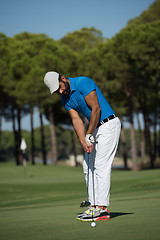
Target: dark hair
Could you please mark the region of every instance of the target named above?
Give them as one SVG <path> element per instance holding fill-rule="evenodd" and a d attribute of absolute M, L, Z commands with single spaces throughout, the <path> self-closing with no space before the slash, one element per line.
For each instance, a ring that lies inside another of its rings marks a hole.
<path fill-rule="evenodd" d="M 61 75 L 59 73 L 59 78 L 58 79 L 60 83 L 61 80 Z"/>

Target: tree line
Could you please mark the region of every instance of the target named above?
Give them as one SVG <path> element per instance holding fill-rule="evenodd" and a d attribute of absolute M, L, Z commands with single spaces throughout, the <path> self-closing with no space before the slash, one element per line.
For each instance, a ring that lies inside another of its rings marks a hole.
<path fill-rule="evenodd" d="M 44 76 L 47 71 L 54 70 L 67 77 L 75 77 L 79 75 L 85 75 L 95 80 L 97 84 L 121 120 L 122 124 L 121 141 L 121 149 L 126 169 L 127 167 L 127 152 L 125 130 L 123 127 L 124 117 L 127 117 L 130 125 L 131 156 L 133 163 L 133 169 L 138 171 L 138 152 L 135 135 L 133 116 L 136 115 L 139 126 L 140 149 L 141 161 L 144 162 L 146 158 L 150 160 L 150 167 L 154 169 L 156 160 L 159 156 L 160 140 L 160 109 L 159 105 L 160 101 L 160 18 L 160 0 L 156 0 L 148 10 L 144 12 L 137 18 L 130 20 L 125 28 L 124 28 L 111 39 L 103 38 L 101 31 L 94 28 L 82 28 L 81 30 L 69 33 L 61 39 L 56 41 L 44 34 L 21 33 L 11 38 L 2 33 L 0 35 L 0 117 L 4 117 L 12 120 L 14 139 L 16 163 L 18 165 L 22 164 L 23 159 L 20 145 L 22 137 L 21 122 L 23 116 L 30 113 L 31 135 L 31 161 L 34 166 L 35 162 L 35 152 L 34 125 L 33 116 L 35 107 L 38 108 L 40 121 L 41 146 L 44 165 L 47 163 L 47 153 L 45 141 L 45 135 L 43 119 L 44 114 L 50 123 L 50 155 L 54 165 L 57 161 L 57 139 L 55 127 L 59 124 L 71 125 L 68 115 L 61 105 L 60 97 L 55 94 L 51 96 L 43 81 Z M 139 113 L 143 114 L 144 126 L 144 130 L 139 119 Z M 73 136 L 72 141 L 73 148 L 75 153 L 75 141 Z"/>

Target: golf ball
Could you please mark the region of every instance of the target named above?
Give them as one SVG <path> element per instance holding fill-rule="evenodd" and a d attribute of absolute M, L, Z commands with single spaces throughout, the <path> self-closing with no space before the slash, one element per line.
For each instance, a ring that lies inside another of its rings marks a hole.
<path fill-rule="evenodd" d="M 91 225 L 92 227 L 96 227 L 96 223 L 94 222 L 92 222 Z"/>

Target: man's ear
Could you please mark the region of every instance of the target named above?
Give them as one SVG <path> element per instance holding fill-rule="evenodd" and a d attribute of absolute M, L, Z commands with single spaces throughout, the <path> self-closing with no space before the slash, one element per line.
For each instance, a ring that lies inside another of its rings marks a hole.
<path fill-rule="evenodd" d="M 61 76 L 61 80 L 65 82 L 68 80 L 63 76 Z"/>

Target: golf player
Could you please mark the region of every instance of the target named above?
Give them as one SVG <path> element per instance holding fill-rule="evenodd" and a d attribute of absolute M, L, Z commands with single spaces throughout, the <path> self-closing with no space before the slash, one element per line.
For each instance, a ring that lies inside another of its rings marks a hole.
<path fill-rule="evenodd" d="M 77 216 L 77 219 L 83 221 L 91 221 L 104 220 L 110 218 L 110 214 L 108 208 L 109 205 L 110 191 L 111 169 L 113 160 L 118 146 L 121 124 L 119 119 L 93 80 L 87 77 L 83 76 L 73 78 L 62 76 L 59 73 L 51 71 L 46 73 L 44 78 L 44 82 L 49 89 L 51 93 L 58 92 L 61 96 L 62 104 L 71 117 L 74 129 L 85 152 L 85 156 L 83 164 L 83 170 L 85 175 L 86 183 L 88 187 L 88 200 L 91 204 L 89 208 L 84 213 Z M 86 134 L 84 125 L 79 115 L 79 111 L 88 119 L 89 124 Z"/>

